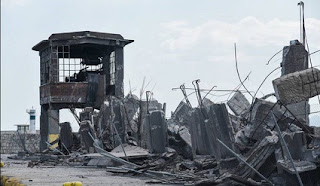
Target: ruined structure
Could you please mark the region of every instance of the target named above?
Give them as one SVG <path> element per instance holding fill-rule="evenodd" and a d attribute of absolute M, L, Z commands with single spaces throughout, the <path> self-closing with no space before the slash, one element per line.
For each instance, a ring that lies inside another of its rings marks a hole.
<path fill-rule="evenodd" d="M 282 69 L 281 70 L 281 77 L 282 77 L 288 74 L 304 70 L 308 68 L 308 53 L 306 50 L 304 45 L 297 40 L 292 40 L 294 41 L 290 41 L 290 45 L 283 48 L 283 57 L 281 65 Z M 299 118 L 304 119 L 307 124 L 309 119 L 307 113 L 311 112 L 310 111 L 310 106 L 308 102 L 308 99 L 302 101 L 287 105 L 290 110 Z"/>
<path fill-rule="evenodd" d="M 124 74 L 123 61 L 123 48 L 128 44 L 133 42 L 133 40 L 124 39 L 121 35 L 115 34 L 85 31 L 81 32 L 61 33 L 51 35 L 47 40 L 43 40 L 31 49 L 39 51 L 40 61 L 40 77 L 41 81 L 40 90 L 40 101 L 41 107 L 40 126 L 41 142 L 40 149 L 47 149 L 46 142 L 57 137 L 59 133 L 59 110 L 65 108 L 80 108 L 91 107 L 99 109 L 106 95 L 113 95 L 119 97 L 123 97 L 123 78 Z"/>
<path fill-rule="evenodd" d="M 142 87 L 139 97 L 131 94 L 124 96 L 123 89 L 123 47 L 133 41 L 124 39 L 120 35 L 91 32 L 75 32 L 73 33 L 53 34 L 49 39 L 39 43 L 33 49 L 40 52 L 41 70 L 40 100 L 41 106 L 41 149 L 43 153 L 49 152 L 64 156 L 69 154 L 69 162 L 78 161 L 81 165 L 103 167 L 112 172 L 144 174 L 164 183 L 173 184 L 217 185 L 221 184 L 232 185 L 310 185 L 319 184 L 320 178 L 313 178 L 320 173 L 320 144 L 319 129 L 308 126 L 308 99 L 319 94 L 320 82 L 319 78 L 320 72 L 317 68 L 308 68 L 308 54 L 300 41 L 293 41 L 283 49 L 282 76 L 273 81 L 274 92 L 260 98 L 255 97 L 249 102 L 245 95 L 249 90 L 244 91 L 239 87 L 231 90 L 225 103 L 216 103 L 202 95 L 204 90 L 207 96 L 212 90 L 200 89 L 199 80 L 192 81 L 194 88 L 187 89 L 196 92 L 198 106 L 191 106 L 184 84 L 179 86 L 185 98 L 172 113 L 170 118 L 166 118 L 166 103 L 162 104 L 153 98 L 153 93 Z M 79 132 L 73 133 L 69 122 L 59 123 L 59 109 L 69 108 L 73 112 L 75 108 L 83 108 L 79 114 L 73 113 L 80 126 Z M 54 163 L 66 164 L 63 158 L 55 158 Z M 268 96 L 275 96 L 278 101 L 272 102 Z M 52 140 L 60 144 L 54 147 Z M 43 163 L 41 159 L 35 163 Z"/>

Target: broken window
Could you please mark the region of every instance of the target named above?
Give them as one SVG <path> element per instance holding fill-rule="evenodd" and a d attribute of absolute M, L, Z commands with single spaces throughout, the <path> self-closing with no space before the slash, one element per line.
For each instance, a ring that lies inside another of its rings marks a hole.
<path fill-rule="evenodd" d="M 53 51 L 54 57 L 58 59 L 59 82 L 83 82 L 87 81 L 87 73 L 99 73 L 102 69 L 102 57 L 98 58 L 97 59 L 96 57 L 94 62 L 90 57 L 92 56 L 87 56 L 87 52 L 85 47 L 80 49 L 81 51 L 79 55 L 78 51 L 79 53 L 79 48 L 75 48 L 74 46 L 58 46 L 53 49 Z M 73 47 L 76 52 L 73 52 Z"/>
<path fill-rule="evenodd" d="M 49 63 L 50 59 L 49 52 L 49 48 L 46 49 L 40 53 L 40 73 L 41 85 L 45 84 L 49 82 Z"/>
<path fill-rule="evenodd" d="M 55 52 L 58 59 L 59 69 L 59 82 L 71 82 L 75 80 L 76 78 L 76 73 L 80 71 L 83 67 L 81 63 L 82 59 L 78 58 L 70 58 L 70 46 L 58 46 L 54 52 Z"/>

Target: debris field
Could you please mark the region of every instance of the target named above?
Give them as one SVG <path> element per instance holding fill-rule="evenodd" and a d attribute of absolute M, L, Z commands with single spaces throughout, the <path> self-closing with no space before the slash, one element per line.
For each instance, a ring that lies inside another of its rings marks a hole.
<path fill-rule="evenodd" d="M 294 40 L 282 50 L 283 54 L 281 77 L 272 81 L 274 93 L 258 98 L 247 90 L 239 76 L 241 85 L 230 92 L 229 99 L 224 103 L 215 103 L 206 97 L 214 89 L 203 91 L 200 87 L 200 80 L 193 80 L 192 84 L 198 103 L 192 107 L 184 84 L 179 87 L 183 94 L 183 99 L 172 113 L 170 118 L 166 118 L 166 104 L 153 99 L 153 93 L 142 89 L 139 96 L 130 93 L 123 97 L 123 69 L 115 67 L 113 84 L 108 80 L 103 98 L 99 97 L 102 80 L 110 69 L 97 72 L 88 72 L 83 78 L 89 83 L 82 81 L 76 74 L 61 80 L 70 82 L 61 83 L 53 81 L 50 72 L 48 78 L 44 75 L 43 84 L 40 88 L 42 112 L 41 119 L 41 154 L 31 152 L 27 150 L 9 158 L 29 160 L 28 167 L 43 166 L 52 166 L 95 167 L 120 175 L 132 175 L 152 178 L 146 183 L 163 184 L 204 185 L 320 185 L 320 139 L 319 128 L 309 126 L 310 105 L 307 100 L 320 94 L 320 70 L 308 66 L 309 54 L 298 40 Z M 81 55 L 77 53 L 85 42 L 95 43 L 101 36 L 109 56 L 114 50 L 116 58 L 123 60 L 122 48 L 134 40 L 126 40 L 116 35 L 106 35 L 91 32 L 79 33 L 75 36 L 54 34 L 49 38 L 50 42 L 39 43 L 34 48 L 43 54 L 45 50 L 43 46 L 58 42 L 62 39 L 69 39 L 75 47 L 63 48 L 64 53 L 68 52 L 69 57 Z M 69 122 L 58 123 L 60 108 L 69 108 L 80 127 L 78 132 L 73 132 Z M 94 60 L 99 54 L 94 57 L 90 56 L 82 63 L 89 65 L 101 63 Z M 57 134 L 58 138 L 49 142 L 47 134 Z M 69 84 L 73 91 L 59 92 L 59 88 L 68 89 Z M 109 49 L 110 45 L 121 45 L 120 49 Z M 89 91 L 86 96 L 81 91 L 77 93 L 77 88 Z M 112 41 L 111 37 L 121 40 L 120 44 Z M 249 101 L 244 94 L 250 94 L 253 99 Z M 82 108 L 81 113 L 76 113 L 75 108 Z M 59 127 L 57 131 L 52 125 L 56 123 Z M 109 64 L 110 61 L 101 60 L 103 64 Z M 269 101 L 272 96 L 277 101 Z M 55 58 L 49 62 L 55 62 Z M 78 40 L 82 43 L 77 45 Z"/>

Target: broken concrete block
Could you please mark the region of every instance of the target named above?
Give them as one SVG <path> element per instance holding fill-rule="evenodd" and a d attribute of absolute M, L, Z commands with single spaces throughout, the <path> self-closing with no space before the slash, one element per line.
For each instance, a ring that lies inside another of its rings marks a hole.
<path fill-rule="evenodd" d="M 199 169 L 202 170 L 207 169 L 211 169 L 216 167 L 217 165 L 217 161 L 216 163 L 215 158 L 209 155 L 200 155 L 198 156 L 199 155 L 195 156 L 193 161 L 195 166 Z"/>
<path fill-rule="evenodd" d="M 177 153 L 185 158 L 189 159 L 193 159 L 192 150 L 191 136 L 189 131 L 187 127 L 183 126 L 179 126 L 177 122 L 172 119 L 168 119 L 167 121 L 168 125 L 168 135 L 169 147 L 173 148 Z"/>
<path fill-rule="evenodd" d="M 216 139 L 220 140 L 226 145 L 233 150 L 235 149 L 233 143 L 234 145 L 234 138 L 233 134 L 234 134 L 233 130 L 232 125 L 229 119 L 229 115 L 225 104 L 214 104 L 209 107 L 211 108 L 210 109 L 208 114 L 209 118 L 209 122 L 205 122 L 207 134 L 208 134 L 210 150 L 210 154 L 214 155 L 217 160 L 233 157 L 233 154 L 229 151 L 221 146 L 217 141 Z"/>
<path fill-rule="evenodd" d="M 156 111 L 152 111 L 148 116 L 147 114 L 146 122 L 145 122 L 148 133 L 147 138 L 147 146 L 150 153 L 164 153 L 167 145 L 167 126 L 165 118 L 164 113 L 161 109 Z"/>
<path fill-rule="evenodd" d="M 107 158 L 98 153 L 91 153 L 83 156 L 85 160 L 84 161 L 84 165 L 89 166 L 95 166 L 104 168 L 107 167 L 112 167 L 119 166 L 122 164 L 109 158 Z"/>
<path fill-rule="evenodd" d="M 235 116 L 231 114 L 229 114 L 229 119 L 232 124 L 234 131 L 235 132 L 234 135 L 240 130 L 243 128 L 242 117 Z"/>
<path fill-rule="evenodd" d="M 235 143 L 240 150 L 242 150 L 246 149 L 249 144 L 250 140 L 251 127 L 248 124 L 247 126 L 237 132 L 234 138 L 235 138 Z"/>
<path fill-rule="evenodd" d="M 319 170 L 315 168 L 318 167 L 314 163 L 306 161 L 300 161 L 294 160 L 294 164 L 299 174 L 302 181 L 303 185 L 318 185 L 319 181 Z M 283 185 L 299 185 L 299 183 L 295 174 L 295 172 L 290 161 L 283 161 L 283 160 L 277 162 L 278 174 L 276 175 L 281 175 L 281 177 L 285 180 L 285 184 Z"/>
<path fill-rule="evenodd" d="M 79 131 L 81 138 L 81 145 L 84 150 L 87 150 L 88 153 L 90 149 L 94 148 L 93 145 L 94 140 L 91 138 L 90 134 L 93 135 L 93 131 L 91 127 L 90 121 L 87 120 L 82 122 L 81 121 Z"/>
<path fill-rule="evenodd" d="M 183 123 L 184 121 L 185 114 L 186 116 L 192 109 L 188 104 L 183 101 L 181 101 L 175 111 L 173 112 L 172 117 L 172 118 L 180 123 Z"/>
<path fill-rule="evenodd" d="M 65 152 L 69 150 L 70 150 L 73 145 L 73 137 L 72 130 L 71 126 L 69 122 L 63 122 L 65 123 L 60 123 L 60 131 L 59 140 L 60 138 L 59 145 L 60 149 L 63 149 L 64 153 Z M 67 149 L 67 150 L 65 149 L 66 147 Z"/>
<path fill-rule="evenodd" d="M 86 107 L 86 109 L 85 107 L 81 113 L 80 111 L 80 121 L 83 121 L 87 120 L 91 121 L 93 112 L 93 107 Z"/>
<path fill-rule="evenodd" d="M 259 142 L 247 153 L 247 157 L 246 161 L 253 167 L 257 170 L 262 166 L 271 154 L 275 151 L 278 141 L 278 137 L 274 134 L 266 137 Z M 240 176 L 244 178 L 254 177 L 255 173 L 255 172 L 246 165 L 242 163 L 241 162 L 237 168 L 236 168 L 234 172 Z"/>
<path fill-rule="evenodd" d="M 202 106 L 206 108 L 208 108 L 213 104 L 214 104 L 211 100 L 207 98 L 203 98 L 202 102 Z"/>
<path fill-rule="evenodd" d="M 124 143 L 126 142 L 127 128 L 127 116 L 121 99 L 111 96 L 109 96 L 104 102 L 101 107 L 100 109 L 101 121 L 99 125 L 101 125 L 101 129 L 100 126 L 99 127 L 99 135 L 103 139 L 101 139 L 104 144 L 104 145 L 108 150 L 112 150 L 116 146 L 120 145 L 120 140 Z M 117 134 L 118 132 L 119 136 Z"/>
<path fill-rule="evenodd" d="M 227 104 L 232 111 L 233 111 L 236 116 L 239 116 L 248 111 L 250 107 L 250 103 L 249 102 L 241 92 L 237 91 L 227 103 Z"/>
<path fill-rule="evenodd" d="M 314 170 L 318 167 L 314 164 L 314 163 L 306 161 L 302 161 L 294 160 L 294 165 L 297 171 L 298 172 L 300 173 L 309 171 Z M 283 169 L 278 171 L 282 172 L 281 171 L 283 170 L 291 174 L 295 174 L 295 171 L 290 161 L 278 160 L 280 161 L 277 161 L 278 168 Z"/>
<path fill-rule="evenodd" d="M 308 125 L 309 125 L 309 120 L 310 106 L 308 102 L 309 101 L 301 101 L 303 102 L 295 103 L 287 105 L 287 107 L 297 118 L 301 120 L 301 119 L 305 121 L 303 122 Z"/>
<path fill-rule="evenodd" d="M 233 157 L 229 158 L 221 159 L 220 164 L 220 168 L 225 169 L 231 169 L 238 166 L 239 165 L 239 161 L 236 157 Z"/>
<path fill-rule="evenodd" d="M 304 151 L 304 155 L 303 160 L 312 162 L 318 164 L 316 163 L 320 162 L 320 148 L 316 148 L 312 149 L 307 149 Z"/>
<path fill-rule="evenodd" d="M 314 126 L 312 126 L 312 127 L 314 131 L 314 135 L 318 138 L 320 138 L 320 127 Z"/>
<path fill-rule="evenodd" d="M 114 147 L 126 142 L 126 138 L 127 132 L 125 121 L 125 115 L 121 101 L 118 99 L 112 99 L 111 102 L 111 112 L 112 110 L 111 122 L 115 125 L 115 129 L 113 126 L 112 129 L 112 131 L 111 129 L 114 139 Z M 118 132 L 118 136 L 117 134 Z M 120 136 L 120 140 L 119 138 Z"/>
<path fill-rule="evenodd" d="M 124 154 L 123 150 L 126 152 L 126 156 L 127 156 L 130 161 L 130 159 L 141 158 L 145 158 L 149 156 L 149 154 L 148 150 L 142 148 L 138 146 L 136 146 L 130 145 L 126 143 L 121 146 L 119 146 L 113 149 L 110 153 L 111 154 L 117 157 L 124 158 L 125 158 L 125 154 Z M 123 149 L 122 148 L 123 145 Z"/>
<path fill-rule="evenodd" d="M 228 112 L 225 104 L 213 104 L 207 108 L 197 108 L 192 111 L 191 118 L 189 121 L 193 154 L 194 156 L 199 155 L 210 155 L 214 156 L 218 160 L 227 158 L 233 156 L 230 152 L 225 149 L 220 147 L 220 144 L 216 141 L 219 139 L 232 149 L 234 149 L 233 143 L 234 143 L 232 124 L 230 123 Z"/>
<path fill-rule="evenodd" d="M 308 129 L 311 133 L 313 131 L 309 127 L 304 125 L 305 122 L 304 122 L 298 118 L 298 120 L 295 119 L 295 115 L 291 115 L 290 112 L 286 111 L 284 107 L 280 108 L 281 107 L 277 104 L 267 101 L 259 99 L 256 99 L 253 106 L 251 113 L 251 117 L 252 131 L 251 137 L 256 140 L 258 140 L 264 137 L 263 133 L 267 132 L 266 129 L 273 129 L 274 127 L 274 121 L 273 121 L 271 113 L 273 112 L 278 120 L 278 122 L 279 126 L 282 131 L 289 129 L 291 130 L 291 132 L 300 130 L 298 129 L 300 128 L 304 130 L 304 131 L 308 131 Z M 282 114 L 287 113 L 284 115 Z"/>
<path fill-rule="evenodd" d="M 126 111 L 127 116 L 129 120 L 132 120 L 137 113 L 137 112 L 139 109 L 139 98 L 136 96 L 132 94 L 128 94 L 124 100 L 124 103 Z"/>
<path fill-rule="evenodd" d="M 153 111 L 162 111 L 162 104 L 157 101 L 158 100 L 153 99 L 149 101 L 140 101 L 140 107 L 138 113 L 138 143 L 140 147 L 144 148 L 148 148 L 147 145 L 148 141 L 147 137 L 149 132 L 149 130 L 147 127 L 148 125 L 146 120 L 148 111 L 149 111 L 150 114 Z"/>
<path fill-rule="evenodd" d="M 180 126 L 178 122 L 172 119 L 169 119 L 167 120 L 168 132 L 175 134 L 177 134 L 179 130 Z"/>
<path fill-rule="evenodd" d="M 266 136 L 262 134 L 265 133 L 265 129 L 268 128 L 273 128 L 274 124 L 271 113 L 271 109 L 273 108 L 275 103 L 270 102 L 265 100 L 260 99 L 256 99 L 253 106 L 250 117 L 251 119 L 252 128 L 251 129 L 252 134 L 250 134 L 251 138 L 258 140 L 263 138 Z M 277 110 L 276 108 L 273 110 Z"/>
<path fill-rule="evenodd" d="M 181 138 L 184 143 L 183 152 L 182 150 L 182 155 L 185 159 L 186 158 L 192 159 L 192 150 L 191 135 L 189 131 L 185 126 L 181 126 L 178 132 L 179 137 Z"/>
<path fill-rule="evenodd" d="M 282 72 L 282 76 L 292 73 L 304 70 L 308 68 L 308 54 L 304 47 L 299 41 L 295 40 L 294 41 L 290 41 L 290 46 L 288 46 L 284 47 L 283 51 Z M 308 125 L 309 121 L 309 117 L 308 117 L 310 110 L 310 106 L 307 101 L 303 101 L 298 103 L 288 104 L 287 106 L 290 111 L 298 118 L 300 119 L 300 118 L 305 120 Z"/>
<path fill-rule="evenodd" d="M 188 121 L 188 125 L 190 126 L 190 130 L 192 146 L 193 156 L 200 155 L 210 155 L 209 144 L 209 139 L 207 134 L 207 130 L 205 126 L 205 122 L 208 122 L 208 120 L 204 118 L 203 112 L 207 112 L 206 109 L 202 108 L 195 108 L 190 114 L 192 115 Z"/>
<path fill-rule="evenodd" d="M 284 75 L 298 71 L 300 71 L 308 68 L 308 52 L 306 51 L 304 46 L 300 43 L 296 42 L 297 43 L 291 43 L 290 46 L 285 46 L 283 49 L 283 57 L 281 65 L 282 67 L 282 71 L 281 69 L 282 75 Z"/>
<path fill-rule="evenodd" d="M 251 123 L 254 125 L 259 125 L 262 121 L 263 123 L 263 125 L 268 125 L 268 122 L 271 121 L 273 122 L 271 114 L 271 111 L 275 103 L 272 103 L 272 102 L 260 99 L 256 99 L 253 106 L 251 113 Z"/>
<path fill-rule="evenodd" d="M 277 99 L 281 101 L 283 104 L 287 105 L 293 103 L 298 103 L 303 101 L 307 101 L 308 99 L 320 94 L 320 72 L 318 69 L 314 68 L 311 68 L 304 70 L 285 75 L 272 81 L 275 92 Z"/>
<path fill-rule="evenodd" d="M 92 160 L 91 158 L 87 164 L 87 166 L 95 166 L 104 168 L 106 167 L 115 166 L 115 164 L 111 159 L 101 158 L 93 158 Z"/>
<path fill-rule="evenodd" d="M 283 137 L 287 144 L 289 151 L 293 160 L 298 160 L 304 159 L 304 153 L 306 149 L 306 137 L 304 132 L 300 131 L 292 133 L 284 133 Z"/>
<path fill-rule="evenodd" d="M 258 170 L 259 172 L 267 178 L 268 178 L 276 172 L 277 170 L 276 160 L 275 153 L 271 153 L 271 155 L 269 155 L 269 156 L 260 167 Z M 254 180 L 258 180 L 261 179 L 256 173 L 255 176 L 253 178 Z"/>
<path fill-rule="evenodd" d="M 184 142 L 185 141 L 187 145 L 191 147 L 192 143 L 191 145 L 191 136 L 189 131 L 188 128 L 184 127 L 186 126 L 181 126 L 179 129 L 178 133 L 181 138 L 181 140 L 182 138 Z"/>
<path fill-rule="evenodd" d="M 319 148 L 320 150 L 320 138 L 318 137 L 314 137 L 310 143 L 309 142 L 308 148 L 314 148 L 312 149 L 316 148 Z"/>

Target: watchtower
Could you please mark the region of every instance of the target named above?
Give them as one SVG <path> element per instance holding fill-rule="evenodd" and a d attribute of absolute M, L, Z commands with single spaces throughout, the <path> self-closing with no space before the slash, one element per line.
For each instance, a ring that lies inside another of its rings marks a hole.
<path fill-rule="evenodd" d="M 43 150 L 47 148 L 46 142 L 53 138 L 59 134 L 59 110 L 65 108 L 76 108 L 93 107 L 99 109 L 106 95 L 113 95 L 119 97 L 123 97 L 124 59 L 123 50 L 126 45 L 133 42 L 133 40 L 124 39 L 121 35 L 117 34 L 103 33 L 86 31 L 76 32 L 52 34 L 49 38 L 38 43 L 32 49 L 39 52 L 40 60 L 40 77 L 41 81 L 40 90 L 40 102 L 41 106 L 40 127 L 40 132 L 41 138 L 40 149 Z"/>

